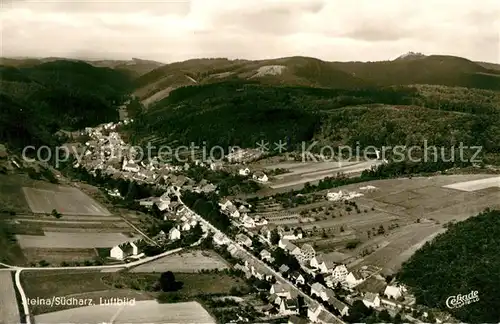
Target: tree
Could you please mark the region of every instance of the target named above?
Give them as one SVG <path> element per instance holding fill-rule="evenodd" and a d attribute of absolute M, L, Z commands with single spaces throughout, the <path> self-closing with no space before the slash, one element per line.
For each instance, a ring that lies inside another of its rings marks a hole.
<path fill-rule="evenodd" d="M 279 233 L 278 233 L 277 229 L 273 229 L 271 232 L 270 238 L 271 244 L 276 245 L 279 243 L 280 239 Z"/>
<path fill-rule="evenodd" d="M 176 282 L 174 274 L 170 271 L 168 271 L 161 274 L 160 279 L 159 281 L 161 290 L 165 292 L 174 291 L 179 290 L 180 287 L 179 282 Z"/>
<path fill-rule="evenodd" d="M 388 323 L 392 321 L 392 318 L 387 310 L 383 309 L 379 314 L 379 317 L 380 321 L 387 323 Z"/>
<path fill-rule="evenodd" d="M 385 234 L 385 229 L 383 225 L 379 225 L 381 226 L 379 227 L 377 233 L 380 234 L 378 235 Z"/>
<path fill-rule="evenodd" d="M 402 317 L 400 313 L 399 313 L 397 314 L 396 314 L 393 320 L 393 323 L 396 324 L 401 324 L 402 322 Z"/>
<path fill-rule="evenodd" d="M 62 217 L 62 215 L 55 209 L 53 209 L 51 213 L 51 215 L 58 219 Z"/>

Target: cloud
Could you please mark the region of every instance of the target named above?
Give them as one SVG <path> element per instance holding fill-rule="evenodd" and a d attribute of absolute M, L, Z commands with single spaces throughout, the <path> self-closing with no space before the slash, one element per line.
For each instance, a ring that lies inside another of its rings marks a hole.
<path fill-rule="evenodd" d="M 197 57 L 221 57 L 254 59 L 298 55 L 312 56 L 325 60 L 381 60 L 390 59 L 409 51 L 463 56 L 475 60 L 500 62 L 499 22 L 500 4 L 497 0 L 423 0 L 419 1 L 401 0 L 322 0 L 242 0 L 140 1 L 110 0 L 10 1 L 2 0 L 1 20 L 2 54 L 6 56 L 82 56 L 123 59 L 138 57 L 169 62 Z"/>

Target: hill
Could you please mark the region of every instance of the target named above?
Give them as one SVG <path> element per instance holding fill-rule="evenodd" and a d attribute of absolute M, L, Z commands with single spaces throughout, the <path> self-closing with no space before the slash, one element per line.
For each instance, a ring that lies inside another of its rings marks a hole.
<path fill-rule="evenodd" d="M 190 85 L 239 80 L 240 81 L 256 81 L 262 84 L 271 85 L 300 86 L 328 88 L 350 89 L 371 86 L 381 86 L 422 84 L 456 86 L 494 90 L 500 90 L 500 71 L 459 57 L 436 55 L 427 56 L 417 53 L 409 53 L 392 61 L 370 62 L 328 62 L 308 57 L 293 57 L 254 61 L 247 60 L 209 59 L 199 59 L 167 64 L 144 75 L 136 80 L 135 85 L 136 89 L 135 93 L 143 102 L 147 106 L 168 96 L 171 91 L 179 87 Z"/>
<path fill-rule="evenodd" d="M 0 142 L 6 142 L 16 147 L 29 144 L 36 145 L 53 142 L 52 134 L 60 129 L 73 130 L 101 123 L 118 119 L 118 113 L 117 106 L 127 98 L 131 88 L 131 81 L 129 76 L 123 72 L 107 68 L 98 68 L 83 62 L 65 61 L 53 61 L 25 67 L 0 66 L 0 104 L 2 108 L 0 112 Z"/>
<path fill-rule="evenodd" d="M 496 323 L 500 321 L 500 292 L 498 288 L 500 284 L 500 258 L 500 210 L 488 210 L 475 217 L 449 226 L 447 231 L 426 244 L 411 257 L 397 276 L 400 281 L 408 285 L 417 298 L 417 303 L 442 309 L 451 312 L 453 316 L 466 323 Z M 446 305 L 446 301 L 450 296 L 467 295 L 472 291 L 478 291 L 479 300 L 458 308 L 449 309 Z"/>
<path fill-rule="evenodd" d="M 457 145 L 462 141 L 466 145 L 483 145 L 487 152 L 500 152 L 500 146 L 496 139 L 500 138 L 500 93 L 492 91 L 438 86 L 408 86 L 355 89 L 322 89 L 306 87 L 290 87 L 263 85 L 257 82 L 227 82 L 185 87 L 172 91 L 169 97 L 158 102 L 137 117 L 129 132 L 131 139 L 137 144 L 145 145 L 150 140 L 155 145 L 200 145 L 204 142 L 208 147 L 218 145 L 226 148 L 233 145 L 244 147 L 255 147 L 255 143 L 263 139 L 271 143 L 286 139 L 290 147 L 300 148 L 302 141 L 319 140 L 330 145 L 355 145 L 359 141 L 361 146 L 372 145 L 422 145 L 425 138 L 431 145 Z"/>
<path fill-rule="evenodd" d="M 0 57 L 0 65 L 16 67 L 33 67 L 40 64 L 58 61 L 84 62 L 96 67 L 103 67 L 110 68 L 125 72 L 134 78 L 138 77 L 151 71 L 165 64 L 149 60 L 144 60 L 136 58 L 132 58 L 131 60 L 88 60 L 52 57 L 46 58 L 10 58 Z"/>

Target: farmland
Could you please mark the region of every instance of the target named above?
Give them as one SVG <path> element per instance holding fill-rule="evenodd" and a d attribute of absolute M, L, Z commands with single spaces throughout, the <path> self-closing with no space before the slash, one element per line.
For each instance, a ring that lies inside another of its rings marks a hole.
<path fill-rule="evenodd" d="M 2 271 L 0 274 L 0 283 L 1 281 L 0 290 L 0 323 L 16 323 L 20 321 L 20 317 L 14 285 L 13 278 L 12 280 L 11 272 L 6 271 Z"/>
<path fill-rule="evenodd" d="M 141 265 L 132 269 L 131 272 L 163 272 L 167 271 L 188 273 L 193 272 L 197 272 L 201 270 L 209 270 L 218 269 L 220 270 L 228 268 L 225 260 L 215 253 L 211 251 L 205 251 L 195 250 L 193 251 L 189 251 L 167 256 L 163 258 Z"/>
<path fill-rule="evenodd" d="M 306 234 L 304 238 L 294 242 L 299 246 L 304 243 L 313 244 L 318 252 L 340 251 L 352 256 L 350 267 L 355 268 L 370 264 L 384 268 L 384 272 L 394 272 L 421 245 L 443 231 L 443 225 L 451 221 L 460 221 L 478 213 L 488 207 L 500 207 L 500 189 L 494 187 L 498 178 L 491 175 L 477 174 L 473 175 L 456 175 L 380 180 L 343 186 L 331 191 L 355 192 L 363 194 L 346 202 L 325 200 L 326 190 L 303 195 L 302 200 L 307 202 L 288 208 L 283 207 L 280 202 L 272 199 L 260 200 L 257 204 L 257 214 L 267 218 L 270 223 L 287 227 L 292 229 L 301 227 Z M 347 248 L 347 242 L 359 241 L 355 247 Z M 285 222 L 282 217 L 285 212 L 291 215 Z M 372 186 L 370 190 L 361 190 L 368 185 Z M 472 187 L 468 192 L 464 188 L 468 185 Z"/>
<path fill-rule="evenodd" d="M 132 238 L 120 233 L 76 233 L 68 232 L 70 233 L 58 232 L 45 232 L 43 236 L 37 235 L 19 235 L 17 236 L 19 243 L 22 248 L 43 248 L 48 249 L 53 248 L 57 249 L 62 248 L 77 248 L 82 249 L 98 247 L 110 247 L 138 238 L 138 236 Z"/>
<path fill-rule="evenodd" d="M 59 186 L 54 186 L 53 190 L 40 189 L 25 187 L 23 189 L 29 206 L 33 213 L 51 213 L 54 209 L 64 215 L 78 215 L 101 216 L 108 216 L 111 214 L 107 210 L 81 191 L 75 188 Z"/>
<path fill-rule="evenodd" d="M 215 323 L 215 321 L 203 307 L 198 302 L 188 302 L 172 304 L 160 304 L 155 301 L 137 301 L 135 305 L 122 307 L 113 305 L 104 307 L 96 305 L 50 313 L 42 315 L 36 316 L 35 319 L 38 323 L 60 323 L 67 322 L 69 318 L 75 323 L 95 323 L 106 322 L 112 318 L 114 323 L 118 324 L 123 323 Z"/>

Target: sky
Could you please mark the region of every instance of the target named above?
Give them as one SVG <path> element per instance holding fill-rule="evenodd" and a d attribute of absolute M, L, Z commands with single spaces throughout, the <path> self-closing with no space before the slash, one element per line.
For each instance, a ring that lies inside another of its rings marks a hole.
<path fill-rule="evenodd" d="M 2 56 L 46 57 L 50 56 L 95 59 L 129 59 L 133 57 L 160 61 L 166 63 L 194 58 L 219 57 L 250 59 L 262 59 L 292 56 L 309 56 L 328 61 L 367 61 L 390 60 L 409 51 L 460 56 L 473 60 L 500 63 L 500 0 L 250 0 L 214 0 L 158 1 L 138 0 L 133 1 L 59 0 L 0 0 L 0 47 Z"/>

